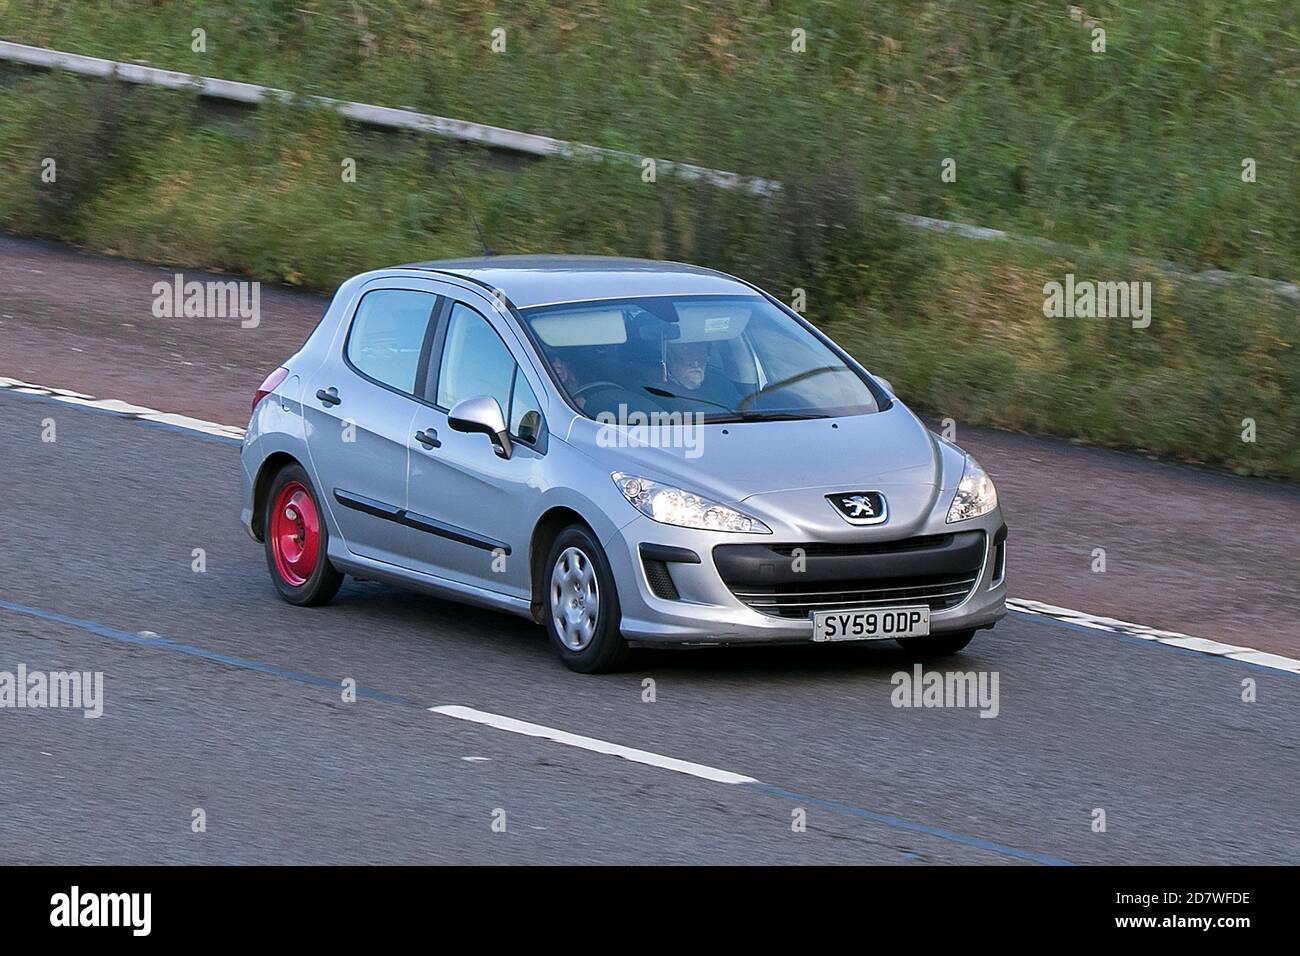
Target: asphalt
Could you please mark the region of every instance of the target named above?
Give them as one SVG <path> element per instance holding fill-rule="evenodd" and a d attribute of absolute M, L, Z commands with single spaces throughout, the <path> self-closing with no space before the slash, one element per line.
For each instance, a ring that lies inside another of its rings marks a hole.
<path fill-rule="evenodd" d="M 27 396 L 0 393 L 0 669 L 103 671 L 104 716 L 85 720 L 78 711 L 0 709 L 0 863 L 156 862 L 791 863 L 1295 863 L 1300 857 L 1299 754 L 1294 736 L 1300 681 L 1295 676 L 1015 614 L 933 669 L 998 673 L 999 716 L 986 720 L 974 709 L 907 709 L 891 706 L 892 675 L 911 666 L 901 651 L 871 646 L 642 653 L 627 673 L 595 677 L 570 674 L 553 659 L 541 630 L 524 621 L 382 586 L 348 582 L 332 606 L 293 609 L 275 597 L 260 549 L 238 526 L 238 445 Z M 429 713 L 428 706 L 457 704 L 757 778 L 758 784 L 723 784 Z M 338 686 L 349 677 L 362 689 L 357 703 L 344 703 Z M 190 831 L 195 807 L 206 811 L 207 832 Z M 205 549 L 206 572 L 192 571 L 194 548 Z M 57 441 L 42 442 L 43 421 L 53 418 Z M 807 832 L 792 830 L 792 812 L 806 812 Z M 1097 808 L 1106 811 L 1106 832 L 1092 832 Z M 1256 701 L 1243 702 L 1243 681 L 1254 681 Z M 655 702 L 642 700 L 645 679 L 654 679 Z M 492 829 L 503 809 L 505 833 Z"/>

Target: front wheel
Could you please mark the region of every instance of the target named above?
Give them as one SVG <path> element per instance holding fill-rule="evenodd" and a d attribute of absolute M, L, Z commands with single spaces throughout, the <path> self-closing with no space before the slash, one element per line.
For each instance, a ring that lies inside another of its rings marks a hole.
<path fill-rule="evenodd" d="M 264 543 L 269 571 L 279 594 L 289 603 L 301 606 L 313 606 L 327 603 L 335 596 L 344 576 L 334 568 L 327 556 L 328 530 L 309 477 L 301 466 L 295 463 L 284 466 L 276 475 L 267 494 L 263 522 Z"/>
<path fill-rule="evenodd" d="M 561 532 L 552 544 L 547 559 L 545 581 L 547 587 L 546 626 L 552 642 L 565 666 L 580 673 L 601 673 L 619 669 L 629 657 L 629 647 L 620 632 L 621 613 L 613 576 L 603 551 L 589 530 L 574 524 Z"/>
<path fill-rule="evenodd" d="M 970 630 L 918 637 L 901 638 L 896 641 L 904 650 L 920 658 L 944 656 L 960 652 L 971 642 L 976 632 Z"/>

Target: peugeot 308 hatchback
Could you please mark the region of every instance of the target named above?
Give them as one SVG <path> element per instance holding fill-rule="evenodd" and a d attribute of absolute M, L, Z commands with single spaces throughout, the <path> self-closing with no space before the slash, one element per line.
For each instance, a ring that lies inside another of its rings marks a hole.
<path fill-rule="evenodd" d="M 972 458 L 930 431 L 875 377 L 807 321 L 772 296 L 737 278 L 687 265 L 627 259 L 525 256 L 422 263 L 363 273 L 343 283 L 309 340 L 258 389 L 242 452 L 245 526 L 264 547 L 273 583 L 286 600 L 302 605 L 327 603 L 349 573 L 527 616 L 546 628 L 562 661 L 587 673 L 618 667 L 630 646 L 896 640 L 922 654 L 954 653 L 1005 614 L 1006 532 L 993 483 Z"/>

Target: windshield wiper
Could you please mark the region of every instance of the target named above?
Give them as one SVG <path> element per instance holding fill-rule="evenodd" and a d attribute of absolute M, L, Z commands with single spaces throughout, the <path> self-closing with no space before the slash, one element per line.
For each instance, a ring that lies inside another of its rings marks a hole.
<path fill-rule="evenodd" d="M 708 424 L 765 421 L 783 421 L 825 419 L 833 416 L 813 411 L 770 411 L 754 409 L 738 409 L 716 402 L 691 396 L 682 395 L 651 385 L 642 385 L 644 390 L 656 396 L 674 399 L 679 399 L 713 406 L 722 410 L 726 414 L 712 415 L 705 420 Z"/>
<path fill-rule="evenodd" d="M 650 385 L 642 385 L 644 390 L 655 396 L 700 403 L 718 408 L 729 414 L 736 412 L 731 406 L 712 401 L 691 396 L 677 394 L 665 389 Z"/>
<path fill-rule="evenodd" d="M 750 409 L 741 411 L 736 411 L 724 417 L 710 418 L 708 423 L 810 420 L 825 419 L 833 416 L 811 411 L 802 412 L 792 411 L 767 411 Z"/>
<path fill-rule="evenodd" d="M 738 404 L 738 409 L 743 409 L 763 394 L 792 385 L 824 373 L 830 372 L 849 371 L 845 366 L 823 366 L 806 370 L 784 379 L 762 385 L 756 390 L 743 397 Z"/>

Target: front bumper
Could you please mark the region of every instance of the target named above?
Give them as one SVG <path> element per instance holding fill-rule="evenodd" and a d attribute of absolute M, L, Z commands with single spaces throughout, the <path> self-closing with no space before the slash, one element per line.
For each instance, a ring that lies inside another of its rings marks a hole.
<path fill-rule="evenodd" d="M 786 609 L 782 614 L 754 609 L 737 595 L 736 576 L 747 572 L 767 546 L 803 547 L 807 554 L 803 568 L 815 582 L 819 575 L 844 576 L 847 564 L 853 564 L 868 578 L 893 576 L 895 581 L 914 580 L 918 571 L 941 570 L 940 566 L 927 566 L 906 545 L 891 553 L 889 544 L 904 545 L 922 537 L 936 541 L 932 561 L 968 560 L 974 582 L 953 606 L 931 605 L 931 634 L 990 627 L 1006 613 L 1006 530 L 999 508 L 988 515 L 951 526 L 939 522 L 909 535 L 892 534 L 884 529 L 865 529 L 859 541 L 864 545 L 883 545 L 888 553 L 860 557 L 816 557 L 818 547 L 832 544 L 842 550 L 844 542 L 798 541 L 789 534 L 743 535 L 678 528 L 641 517 L 631 522 L 606 542 L 606 550 L 619 586 L 623 634 L 633 645 L 773 644 L 811 642 L 813 633 L 811 617 Z M 776 580 L 794 580 L 784 568 L 776 567 Z M 979 532 L 979 542 L 972 552 L 972 532 Z M 900 596 L 892 605 L 916 603 Z M 954 535 L 959 544 L 939 540 Z M 733 586 L 724 581 L 722 566 Z M 664 582 L 665 570 L 672 584 Z"/>

